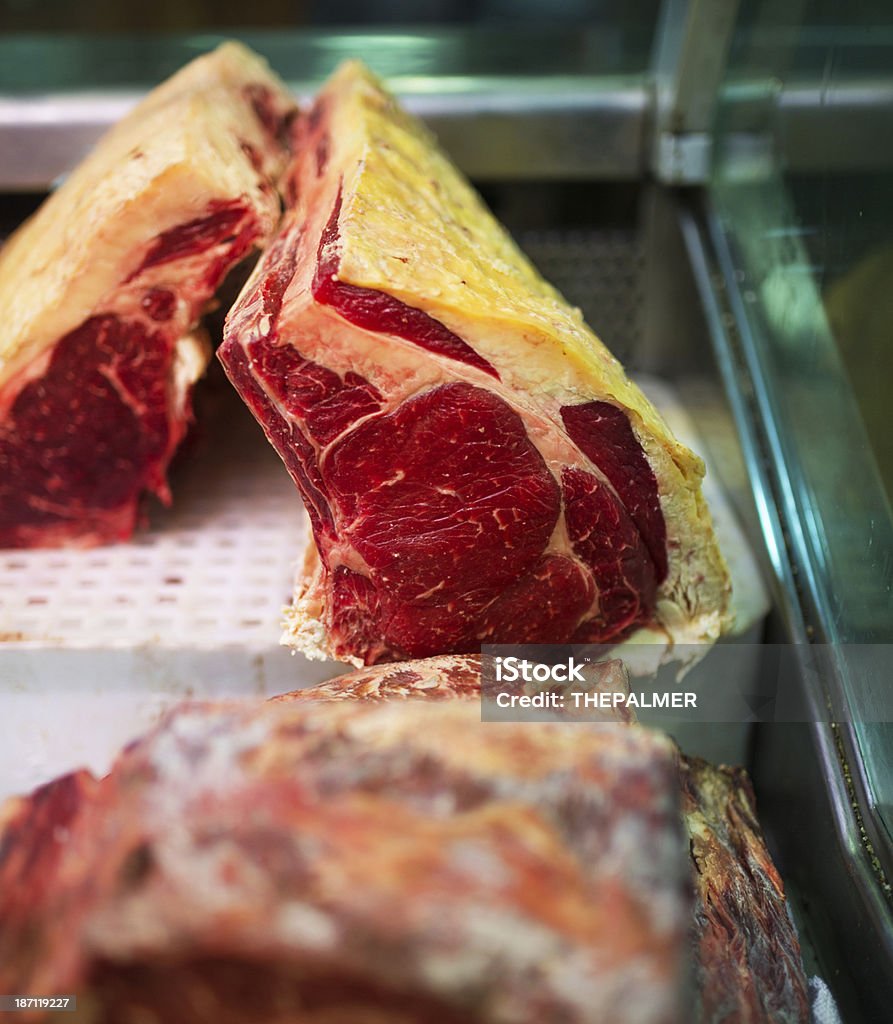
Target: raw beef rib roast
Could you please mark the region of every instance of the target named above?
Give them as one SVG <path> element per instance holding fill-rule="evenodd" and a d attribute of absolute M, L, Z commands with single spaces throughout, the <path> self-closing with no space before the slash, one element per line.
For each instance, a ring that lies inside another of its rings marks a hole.
<path fill-rule="evenodd" d="M 721 632 L 729 584 L 700 489 L 703 463 L 670 435 L 663 421 L 572 307 L 541 279 L 420 124 L 403 112 L 364 68 L 352 62 L 341 68 L 294 128 L 295 159 L 286 176 L 287 213 L 282 228 L 228 318 L 221 360 L 300 487 L 316 538 L 290 612 L 286 640 L 312 656 L 332 655 L 358 664 L 477 649 L 482 642 L 600 642 L 621 638 L 642 623 L 663 627 L 674 641 L 710 640 Z"/>
<path fill-rule="evenodd" d="M 559 723 L 482 723 L 476 702 L 403 702 L 277 703 L 264 706 L 187 706 L 173 713 L 151 736 L 126 750 L 106 779 L 71 775 L 0 811 L 0 930 L 0 991 L 38 995 L 74 992 L 90 1024 L 556 1024 L 679 1024 L 692 1018 L 684 1010 L 688 890 L 672 745 L 665 738 L 631 727 L 571 728 Z"/>
<path fill-rule="evenodd" d="M 271 236 L 279 219 L 279 200 L 274 184 L 285 163 L 284 135 L 294 107 L 284 87 L 260 59 L 237 44 L 228 44 L 198 59 L 158 88 L 103 138 L 98 146 L 0 251 L 0 546 L 90 545 L 128 538 L 134 528 L 143 492 L 153 492 L 167 501 L 166 468 L 190 421 L 190 389 L 210 357 L 197 323 L 229 269 Z"/>

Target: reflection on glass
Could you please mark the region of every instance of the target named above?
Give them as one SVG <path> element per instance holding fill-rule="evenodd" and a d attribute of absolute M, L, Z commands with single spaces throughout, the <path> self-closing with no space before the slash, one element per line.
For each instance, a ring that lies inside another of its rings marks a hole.
<path fill-rule="evenodd" d="M 893 230 L 893 13 L 888 4 L 860 3 L 846 6 L 805 2 L 773 4 L 743 3 L 720 110 L 718 155 L 713 192 L 726 241 L 738 268 L 741 311 L 750 342 L 757 388 L 770 417 L 770 443 L 783 470 L 781 486 L 794 547 L 805 570 L 804 589 L 814 597 L 827 638 L 836 644 L 889 642 L 893 634 Z M 893 733 L 890 724 L 862 722 L 857 730 L 867 774 L 889 831 L 893 832 Z M 893 687 L 893 666 L 878 666 L 868 681 L 856 660 L 839 647 L 839 663 L 855 718 L 868 718 L 878 688 Z"/>

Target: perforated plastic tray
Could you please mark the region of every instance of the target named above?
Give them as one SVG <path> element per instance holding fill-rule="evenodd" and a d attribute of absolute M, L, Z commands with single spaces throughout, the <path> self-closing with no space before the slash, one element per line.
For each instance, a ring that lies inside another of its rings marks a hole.
<path fill-rule="evenodd" d="M 0 555 L 0 619 L 7 648 L 132 649 L 149 646 L 166 649 L 266 649 L 277 644 L 281 608 L 290 593 L 290 566 L 305 541 L 301 501 L 282 465 L 234 394 L 214 417 L 216 436 L 200 436 L 172 472 L 173 508 L 164 509 L 155 501 L 149 509 L 149 528 L 140 530 L 130 543 L 85 550 L 3 551 Z"/>

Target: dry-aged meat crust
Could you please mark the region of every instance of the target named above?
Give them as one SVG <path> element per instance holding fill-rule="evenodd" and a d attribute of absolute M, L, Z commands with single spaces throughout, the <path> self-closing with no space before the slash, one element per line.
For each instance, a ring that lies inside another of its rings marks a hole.
<path fill-rule="evenodd" d="M 122 755 L 108 777 L 96 783 L 65 778 L 10 808 L 0 846 L 0 992 L 78 992 L 82 1020 L 120 1024 L 140 1021 L 305 1024 L 434 1024 L 438 1022 L 658 1024 L 683 1021 L 684 940 L 689 910 L 672 746 L 664 738 L 633 727 L 570 728 L 560 724 L 482 724 L 473 701 L 319 702 L 184 706 Z M 41 860 L 31 861 L 29 842 L 39 830 Z M 58 827 L 47 810 L 60 803 Z"/>
<path fill-rule="evenodd" d="M 703 465 L 671 436 L 659 416 L 574 311 L 536 273 L 420 125 L 407 116 L 362 66 L 350 63 L 339 70 L 294 129 L 295 158 L 285 175 L 286 215 L 278 236 L 229 315 L 220 355 L 231 378 L 276 447 L 304 496 L 318 552 L 299 581 L 284 638 L 313 657 L 330 655 L 359 664 L 478 650 L 482 642 L 599 642 L 620 639 L 641 625 L 658 626 L 675 641 L 712 641 L 724 625 L 729 583 L 700 490 Z"/>
<path fill-rule="evenodd" d="M 530 695 L 544 691 L 541 683 L 498 683 L 492 678 L 482 679 L 482 659 L 480 655 L 445 655 L 408 662 L 382 665 L 356 671 L 312 687 L 289 692 L 272 697 L 273 701 L 352 700 L 359 699 L 375 701 L 417 699 L 433 700 L 480 699 L 482 691 L 487 695 L 499 691 Z M 556 684 L 549 688 L 560 694 L 567 689 L 590 693 L 628 693 L 628 675 L 622 661 L 615 659 L 587 665 L 583 668 L 584 682 L 575 682 L 573 686 Z M 636 715 L 624 705 L 609 709 L 603 715 L 590 709 L 585 716 L 587 721 L 605 720 L 633 723 Z M 572 710 L 565 710 L 565 717 L 573 717 Z"/>
<path fill-rule="evenodd" d="M 755 812 L 755 796 L 744 769 L 715 765 L 678 753 L 678 767 L 696 900 L 692 933 L 697 994 L 696 1019 L 702 1024 L 804 1024 L 809 1018 L 807 987 L 797 934 L 787 909 L 783 884 L 766 847 Z M 481 658 L 477 656 L 426 659 L 351 673 L 313 688 L 279 696 L 276 700 L 332 700 L 364 698 L 478 699 L 481 692 Z M 588 667 L 590 688 L 628 693 L 628 676 L 619 660 Z M 604 717 L 629 723 L 635 721 L 635 712 L 624 707 L 604 712 Z"/>
<path fill-rule="evenodd" d="M 193 806 L 233 792 L 233 811 L 228 815 L 221 805 L 205 807 L 211 819 L 200 819 L 181 854 L 191 851 L 181 864 L 170 863 L 185 885 L 190 863 L 205 882 L 206 867 L 190 859 L 211 835 L 219 840 L 233 829 L 231 856 L 208 861 L 239 876 L 240 848 L 249 841 L 236 822 L 251 799 L 241 788 L 239 761 L 253 762 L 254 738 L 242 743 L 251 716 L 230 708 L 185 711 L 181 729 L 167 724 L 154 738 L 124 755 L 110 778 L 98 781 L 82 771 L 42 788 L 30 798 L 7 803 L 0 821 L 0 960 L 0 982 L 7 986 L 27 976 L 29 985 L 51 985 L 44 972 L 69 980 L 87 970 L 66 929 L 88 937 L 99 905 L 122 905 L 118 920 L 138 935 L 147 927 L 165 943 L 174 937 L 169 922 L 159 922 L 146 912 L 147 898 L 127 905 L 128 896 L 157 866 L 156 839 L 163 850 L 178 814 L 193 820 Z M 749 782 L 742 770 L 714 766 L 682 756 L 678 764 L 696 895 L 693 926 L 699 1022 L 806 1022 L 808 1003 L 797 938 L 786 909 L 782 885 L 759 832 Z M 249 1020 L 239 1002 L 250 989 L 256 1020 L 315 1020 L 291 1015 L 297 985 L 305 1008 L 317 1007 L 325 1020 L 454 1020 L 454 1010 L 423 995 L 404 996 L 367 977 L 346 978 L 343 971 L 308 977 L 279 948 L 259 961 L 232 949 L 201 946 L 173 962 L 155 953 L 123 962 L 100 955 L 89 969 L 92 986 L 107 1008 L 96 1020 L 124 1022 L 135 1004 L 154 1007 L 165 1021 L 177 1022 L 184 992 L 202 990 L 213 1008 L 203 1020 Z M 288 706 L 342 699 L 350 709 L 359 697 L 383 702 L 391 698 L 470 699 L 479 693 L 479 659 L 449 657 L 361 671 L 312 689 L 280 696 L 277 703 Z M 362 746 L 345 747 L 337 725 L 320 730 L 332 738 L 320 744 L 309 761 L 326 777 L 318 782 L 328 793 L 372 777 L 384 803 L 377 808 L 392 821 L 391 797 L 399 804 L 408 793 L 433 798 L 431 757 L 423 752 L 424 770 L 418 775 L 414 751 L 424 747 L 421 731 L 410 745 L 399 778 L 386 774 Z M 159 768 L 173 768 L 166 742 L 171 736 L 184 772 L 199 771 L 200 779 L 187 785 L 182 799 L 164 790 L 177 782 L 159 777 Z M 264 755 L 280 766 L 289 762 L 274 735 L 289 737 L 297 725 L 287 717 L 261 739 Z M 274 810 L 283 798 L 266 767 L 257 777 L 256 799 Z M 263 841 L 287 846 L 289 828 L 297 828 L 299 815 L 270 828 Z M 461 787 L 486 798 L 464 774 L 466 741 L 456 737 L 457 757 L 462 760 Z M 341 767 L 360 752 L 358 770 L 333 783 Z M 345 1017 L 327 1017 L 337 989 Z M 154 806 L 163 815 L 144 829 L 143 818 Z M 621 769 L 630 787 L 637 777 L 628 763 Z M 387 1009 L 383 1017 L 369 1009 L 370 1000 Z M 350 833 L 356 841 L 371 836 L 361 830 Z"/>
<path fill-rule="evenodd" d="M 445 655 L 408 663 L 387 664 L 357 671 L 311 687 L 277 695 L 270 700 L 280 702 L 326 700 L 348 701 L 357 699 L 378 701 L 422 698 L 430 700 L 478 699 L 481 691 L 481 655 Z"/>
<path fill-rule="evenodd" d="M 681 757 L 680 762 L 684 816 L 689 834 L 696 892 L 695 925 L 697 987 L 700 995 L 698 1020 L 704 1024 L 727 1022 L 771 1022 L 775 1024 L 805 1024 L 809 1019 L 809 999 L 797 935 L 787 909 L 782 881 L 771 859 L 756 818 L 754 793 L 743 768 L 717 767 L 697 758 Z"/>
<path fill-rule="evenodd" d="M 227 44 L 187 66 L 153 92 L 108 133 L 0 253 L 0 547 L 98 544 L 128 538 L 137 521 L 142 494 L 149 492 L 169 501 L 165 472 L 191 418 L 191 387 L 208 362 L 210 347 L 196 327 L 229 269 L 270 238 L 280 216 L 276 184 L 286 156 L 285 129 L 295 107 L 287 92 L 261 59 L 237 44 Z"/>

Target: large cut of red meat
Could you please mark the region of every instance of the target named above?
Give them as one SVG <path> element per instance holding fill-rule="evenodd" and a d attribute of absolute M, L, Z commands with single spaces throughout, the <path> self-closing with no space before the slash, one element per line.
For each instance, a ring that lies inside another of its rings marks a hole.
<path fill-rule="evenodd" d="M 744 769 L 713 764 L 677 752 L 677 764 L 695 900 L 691 932 L 696 998 L 690 1020 L 700 1024 L 804 1024 L 810 1019 L 807 979 L 803 967 L 799 938 L 787 904 L 783 882 L 771 858 L 756 815 L 754 790 Z M 492 662 L 475 655 L 435 657 L 362 669 L 316 686 L 274 697 L 275 702 L 338 701 L 427 701 L 496 699 L 497 694 L 509 692 L 509 685 L 492 677 Z M 588 664 L 584 670 L 585 682 L 549 688 L 626 695 L 630 694 L 626 670 L 619 660 Z M 635 710 L 613 702 L 613 707 L 582 713 L 586 720 L 635 724 Z M 572 701 L 566 699 L 562 709 L 552 713 L 562 718 L 574 716 Z M 530 692 L 542 691 L 543 684 L 532 684 Z M 524 715 L 520 709 L 512 709 L 511 715 Z"/>
<path fill-rule="evenodd" d="M 145 491 L 169 501 L 165 470 L 191 419 L 191 387 L 208 362 L 208 343 L 196 328 L 229 269 L 269 238 L 278 223 L 279 202 L 274 183 L 285 160 L 284 134 L 293 105 L 286 91 L 261 60 L 240 46 L 231 43 L 196 61 L 154 91 L 110 133 L 10 241 L 0 255 L 0 317 L 4 325 L 0 348 L 0 546 L 88 545 L 124 539 L 133 531 Z"/>
<path fill-rule="evenodd" d="M 68 776 L 7 807 L 0 828 L 0 993 L 75 994 L 92 1024 L 614 1024 L 680 1024 L 687 1020 L 685 845 L 679 820 L 672 746 L 665 738 L 632 728 L 585 729 L 554 723 L 482 723 L 477 702 L 456 700 L 430 707 L 415 700 L 183 706 L 122 755 L 108 777 Z"/>
<path fill-rule="evenodd" d="M 233 382 L 265 429 L 302 492 L 316 542 L 290 612 L 287 640 L 312 656 L 328 655 L 364 663 L 478 649 L 482 642 L 600 642 L 620 639 L 640 625 L 658 625 L 676 639 L 711 640 L 723 626 L 728 580 L 700 492 L 701 461 L 672 438 L 659 416 L 574 311 L 537 275 L 420 125 L 403 113 L 364 69 L 352 63 L 339 71 L 294 130 L 296 157 L 285 178 L 288 209 L 282 229 L 228 318 L 221 358 Z"/>

